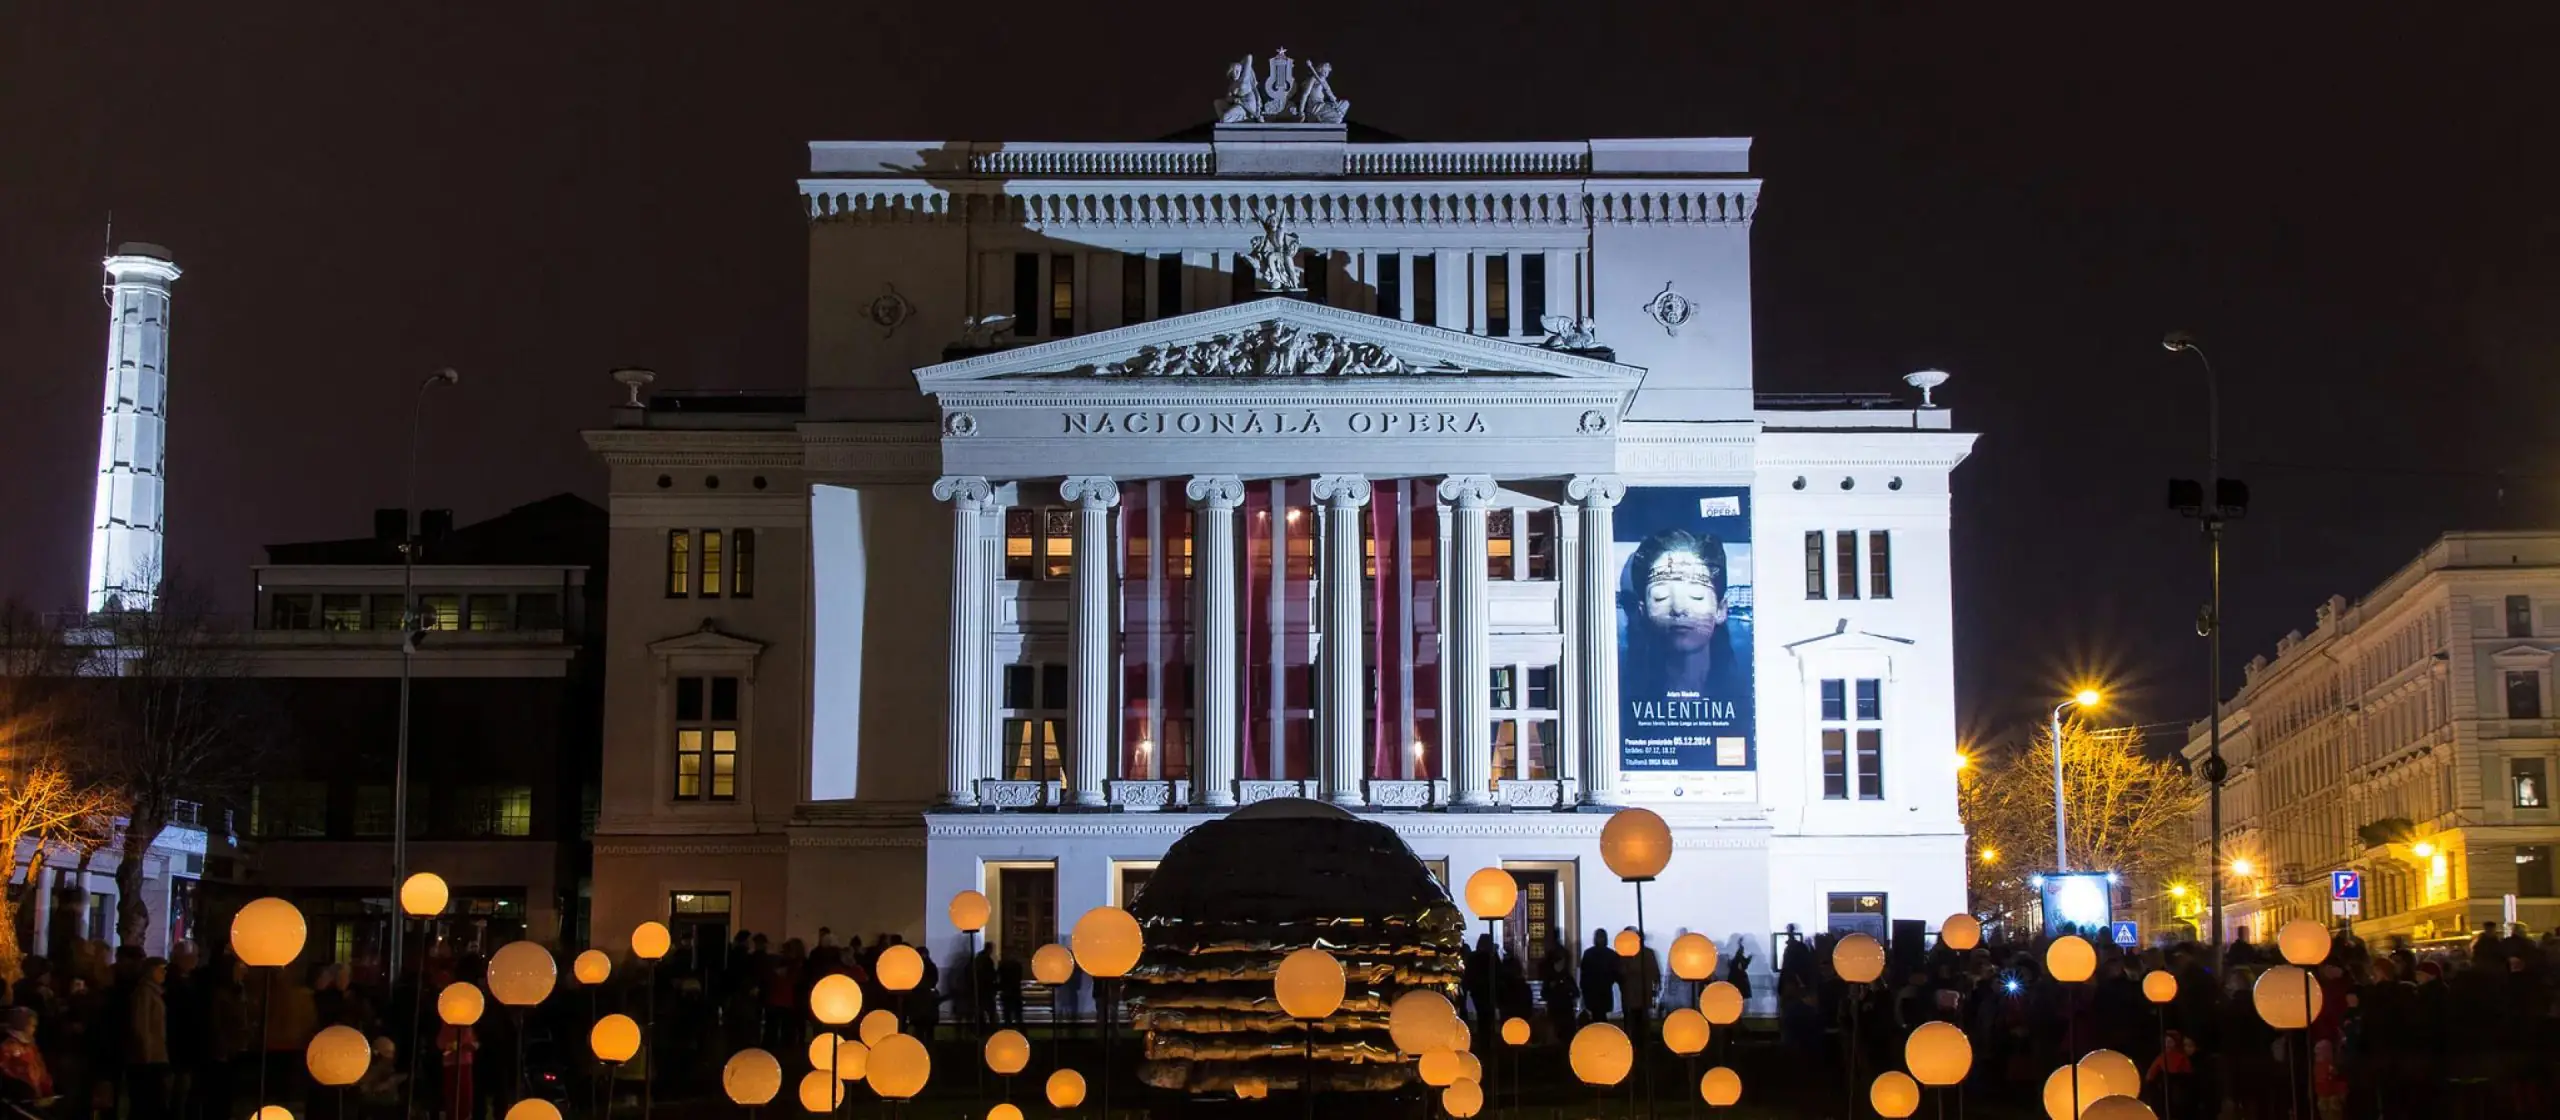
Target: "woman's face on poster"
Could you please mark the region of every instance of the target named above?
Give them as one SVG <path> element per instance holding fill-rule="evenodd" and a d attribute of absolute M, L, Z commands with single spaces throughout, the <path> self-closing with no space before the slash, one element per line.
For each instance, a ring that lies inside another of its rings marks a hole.
<path fill-rule="evenodd" d="M 1667 551 L 1655 559 L 1647 575 L 1645 611 L 1648 622 L 1678 651 L 1704 650 L 1712 640 L 1726 613 L 1715 591 L 1707 565 L 1696 553 L 1682 551 Z"/>

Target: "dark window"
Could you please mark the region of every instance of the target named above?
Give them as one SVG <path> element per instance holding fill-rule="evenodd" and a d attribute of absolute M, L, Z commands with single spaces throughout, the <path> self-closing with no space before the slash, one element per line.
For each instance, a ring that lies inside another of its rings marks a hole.
<path fill-rule="evenodd" d="M 1064 709 L 1069 706 L 1068 693 L 1070 682 L 1069 666 L 1062 664 L 1046 664 L 1041 667 L 1041 687 L 1042 707 Z"/>
<path fill-rule="evenodd" d="M 564 619 L 561 612 L 561 599 L 558 593 L 523 593 L 516 599 L 516 624 L 522 630 L 558 630 L 564 628 Z"/>
<path fill-rule="evenodd" d="M 2532 602 L 2529 596 L 2513 595 L 2504 598 L 2506 634 L 2510 637 L 2530 637 L 2533 631 Z"/>
<path fill-rule="evenodd" d="M 1050 297 L 1048 306 L 1049 334 L 1053 337 L 1067 337 L 1075 334 L 1075 256 L 1059 254 L 1051 257 Z"/>
<path fill-rule="evenodd" d="M 2517 895 L 2524 897 L 2548 897 L 2555 894 L 2551 847 L 2542 845 L 2529 845 L 2516 847 L 2515 859 L 2517 866 Z"/>
<path fill-rule="evenodd" d="M 1230 303 L 1243 303 L 1255 299 L 1259 294 L 1255 271 L 1247 259 L 1239 255 L 1234 261 L 1231 273 Z"/>
<path fill-rule="evenodd" d="M 1411 322 L 1422 325 L 1436 325 L 1436 257 L 1428 254 L 1417 254 L 1412 262 L 1413 274 L 1412 311 Z"/>
<path fill-rule="evenodd" d="M 1490 708 L 1497 710 L 1509 710 L 1519 707 L 1514 668 L 1507 666 L 1493 668 L 1490 672 Z"/>
<path fill-rule="evenodd" d="M 1026 664 L 1012 664 L 1004 667 L 1002 681 L 1002 707 L 1013 709 L 1028 709 L 1038 707 L 1035 691 L 1037 666 Z"/>
<path fill-rule="evenodd" d="M 699 531 L 699 597 L 716 598 L 722 596 L 724 584 L 724 533 L 715 529 L 707 529 Z"/>
<path fill-rule="evenodd" d="M 1869 531 L 1868 536 L 1868 556 L 1869 564 L 1868 597 L 1874 599 L 1888 599 L 1892 597 L 1891 571 L 1891 539 L 1889 531 Z"/>
<path fill-rule="evenodd" d="M 1155 301 L 1155 314 L 1157 318 L 1170 318 L 1180 314 L 1182 306 L 1183 266 L 1180 254 L 1165 254 L 1156 259 L 1157 289 Z"/>
<path fill-rule="evenodd" d="M 2510 671 L 2505 674 L 2506 714 L 2509 719 L 2537 719 L 2541 717 L 2540 673 L 2536 671 Z"/>
<path fill-rule="evenodd" d="M 1805 597 L 1810 600 L 1826 599 L 1828 589 L 1827 566 L 1827 552 L 1825 534 L 1819 530 L 1805 533 Z"/>
<path fill-rule="evenodd" d="M 1525 543 L 1527 566 L 1526 578 L 1533 580 L 1551 580 L 1555 578 L 1553 560 L 1556 517 L 1561 515 L 1552 510 L 1523 511 L 1521 516 L 1525 518 Z"/>
<path fill-rule="evenodd" d="M 1862 800 L 1880 800 L 1884 798 L 1881 770 L 1881 745 L 1882 729 L 1861 728 L 1856 730 L 1858 784 L 1859 790 L 1858 797 Z"/>
<path fill-rule="evenodd" d="M 1377 314 L 1383 318 L 1398 319 L 1402 317 L 1402 298 L 1403 285 L 1401 273 L 1402 258 L 1400 254 L 1382 254 L 1377 257 L 1376 278 Z"/>
<path fill-rule="evenodd" d="M 327 784 L 315 781 L 257 782 L 251 789 L 250 835 L 261 838 L 318 838 L 327 835 Z"/>
<path fill-rule="evenodd" d="M 311 596 L 306 594 L 278 594 L 270 598 L 270 629 L 281 630 L 305 630 L 314 628 L 314 616 Z"/>
<path fill-rule="evenodd" d="M 1318 304 L 1330 305 L 1330 286 L 1331 258 L 1329 253 L 1315 252 L 1307 255 L 1301 262 L 1307 301 Z"/>
<path fill-rule="evenodd" d="M 1840 680 L 1822 680 L 1820 684 L 1820 719 L 1827 722 L 1845 721 L 1847 717 L 1846 681 Z"/>
<path fill-rule="evenodd" d="M 751 598 L 754 592 L 755 574 L 755 532 L 750 529 L 740 529 L 733 532 L 731 546 L 731 592 L 734 598 Z"/>
<path fill-rule="evenodd" d="M 1848 787 L 1847 730 L 1834 728 L 1821 731 L 1821 743 L 1823 774 L 1823 797 L 1827 800 L 1845 800 L 1849 796 Z"/>
<path fill-rule="evenodd" d="M 1510 257 L 1506 254 L 1495 254 L 1485 257 L 1485 285 L 1486 331 L 1490 337 L 1507 337 L 1512 333 L 1510 317 L 1511 313 Z"/>
<path fill-rule="evenodd" d="M 397 630 L 404 626 L 404 613 L 401 597 L 395 594 L 375 594 L 370 597 L 368 607 L 368 629 Z"/>
<path fill-rule="evenodd" d="M 1544 333 L 1543 321 L 1547 313 L 1546 272 L 1546 256 L 1542 253 L 1523 254 L 1521 262 L 1520 323 L 1519 333 L 1525 337 L 1537 337 Z"/>
<path fill-rule="evenodd" d="M 352 834 L 359 838 L 389 838 L 395 827 L 392 787 L 385 785 L 368 785 L 355 788 Z M 425 786 L 413 782 L 409 788 L 409 807 L 405 824 L 410 837 L 415 838 L 425 836 L 429 805 Z"/>
<path fill-rule="evenodd" d="M 1863 722 L 1881 721 L 1880 680 L 1860 679 L 1855 684 L 1856 719 Z"/>
<path fill-rule="evenodd" d="M 1039 282 L 1040 256 L 1032 253 L 1017 253 L 1014 260 L 1013 299 L 1016 320 L 1013 328 L 1017 335 L 1028 337 L 1033 336 L 1041 319 Z"/>
<path fill-rule="evenodd" d="M 1550 710 L 1556 708 L 1554 686 L 1556 668 L 1552 666 L 1533 666 L 1527 670 L 1527 708 L 1539 710 Z"/>
<path fill-rule="evenodd" d="M 691 594 L 691 533 L 687 530 L 677 529 L 668 531 L 666 561 L 666 596 L 676 598 L 685 597 Z"/>
<path fill-rule="evenodd" d="M 1127 325 L 1147 321 L 1149 307 L 1146 290 L 1149 260 L 1145 256 L 1132 254 L 1122 256 L 1122 322 Z"/>
<path fill-rule="evenodd" d="M 1835 534 L 1836 548 L 1837 598 L 1842 601 L 1859 599 L 1857 535 L 1856 531 L 1841 531 Z"/>
<path fill-rule="evenodd" d="M 2511 805 L 2516 808 L 2539 809 L 2549 805 L 2546 761 L 2541 758 L 2523 758 L 2510 760 Z"/>

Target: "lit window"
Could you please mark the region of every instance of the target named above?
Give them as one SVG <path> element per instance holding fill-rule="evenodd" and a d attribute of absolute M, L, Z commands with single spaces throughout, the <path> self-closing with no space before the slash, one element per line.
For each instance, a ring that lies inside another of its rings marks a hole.
<path fill-rule="evenodd" d="M 1514 514 L 1510 508 L 1487 510 L 1486 521 L 1488 577 L 1493 580 L 1509 580 L 1513 578 L 1514 540 Z"/>
<path fill-rule="evenodd" d="M 500 631 L 510 629 L 511 616 L 509 596 L 502 594 L 475 594 L 468 597 L 468 629 L 475 631 Z"/>
<path fill-rule="evenodd" d="M 1494 717 L 1491 729 L 1494 752 L 1493 776 L 1497 781 L 1509 779 L 1543 780 L 1554 776 L 1555 753 L 1559 745 L 1560 722 L 1557 707 L 1556 667 L 1534 664 L 1530 666 L 1497 666 L 1491 670 L 1488 705 Z"/>
<path fill-rule="evenodd" d="M 699 597 L 719 598 L 723 590 L 723 532 L 715 529 L 700 530 L 700 568 Z"/>
<path fill-rule="evenodd" d="M 1493 254 L 1485 258 L 1485 282 L 1486 332 L 1489 337 L 1507 337 L 1512 333 L 1511 322 L 1509 256 L 1504 254 Z"/>
<path fill-rule="evenodd" d="M 691 535 L 689 531 L 680 529 L 668 531 L 666 561 L 666 597 L 681 598 L 691 594 Z"/>
<path fill-rule="evenodd" d="M 2511 803 L 2513 807 L 2523 809 L 2539 809 L 2549 806 L 2546 761 L 2541 758 L 2510 759 L 2509 769 L 2510 775 Z"/>
<path fill-rule="evenodd" d="M 420 596 L 419 615 L 420 629 L 438 631 L 457 631 L 461 629 L 463 619 L 461 595 L 446 593 Z"/>
<path fill-rule="evenodd" d="M 1001 728 L 1006 759 L 1006 777 L 1010 780 L 1043 782 L 1064 779 L 1061 749 L 1069 706 L 1068 692 L 1070 685 L 1068 667 L 1062 664 L 1014 664 L 1003 666 Z"/>
<path fill-rule="evenodd" d="M 365 624 L 365 597 L 360 594 L 327 594 L 321 596 L 320 621 L 322 629 L 333 631 L 355 631 L 363 629 Z"/>
<path fill-rule="evenodd" d="M 740 729 L 739 704 L 740 678 L 727 676 L 711 677 L 686 677 L 676 679 L 676 797 L 681 800 L 733 800 L 736 795 L 737 752 Z"/>

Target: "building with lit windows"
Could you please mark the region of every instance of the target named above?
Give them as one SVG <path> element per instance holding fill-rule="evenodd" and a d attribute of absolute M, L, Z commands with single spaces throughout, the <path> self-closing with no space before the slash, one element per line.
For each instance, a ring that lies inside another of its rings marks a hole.
<path fill-rule="evenodd" d="M 2519 920 L 2540 931 L 2560 924 L 2552 858 L 2560 846 L 2560 816 L 2547 783 L 2560 764 L 2560 704 L 2555 704 L 2553 654 L 2560 646 L 2560 533 L 2452 533 L 2441 538 L 2357 603 L 2335 596 L 2317 608 L 2312 631 L 2286 634 L 2272 658 L 2253 657 L 2223 715 L 2225 930 L 2261 941 L 2288 919 L 2349 917 L 2367 940 L 2463 938 L 2489 923 Z M 2362 898 L 2350 916 L 2332 905 L 2332 872 L 2360 871 Z M 2208 727 L 2192 725 L 2183 754 L 2198 768 L 2209 750 Z M 2210 924 L 2201 881 L 2179 903 L 2203 929 Z M 2200 868 L 2210 833 L 2206 809 L 2195 815 Z"/>
<path fill-rule="evenodd" d="M 1754 390 L 1749 237 L 1761 187 L 1737 138 L 1414 144 L 1346 126 L 1328 75 L 1280 58 L 1234 68 L 1214 126 L 1154 143 L 818 142 L 809 147 L 809 366 L 797 386 L 767 394 L 671 392 L 646 371 L 620 371 L 630 397 L 587 441 L 610 468 L 613 572 L 595 904 L 601 942 L 650 917 L 785 935 L 892 930 L 954 952 L 942 902 L 965 888 L 991 896 L 999 951 L 1025 955 L 1089 908 L 1128 900 L 1176 836 L 1235 807 L 1274 797 L 1316 797 L 1391 824 L 1447 882 L 1503 865 L 1525 888 L 1505 935 L 1521 946 L 1632 924 L 1635 895 L 1596 859 L 1607 810 L 1651 806 L 1674 825 L 1679 853 L 1646 902 L 1657 949 L 1682 928 L 1751 941 L 1764 963 L 1773 931 L 1936 921 L 1964 906 L 1964 843 L 1956 812 L 1949 550 L 1949 478 L 1973 443 L 1929 397 L 1944 374 L 1914 374 L 1911 395 L 1772 396 Z"/>

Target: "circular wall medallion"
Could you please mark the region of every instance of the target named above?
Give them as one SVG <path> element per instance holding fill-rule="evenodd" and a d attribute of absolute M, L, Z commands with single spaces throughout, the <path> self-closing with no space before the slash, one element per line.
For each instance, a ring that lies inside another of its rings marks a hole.
<path fill-rule="evenodd" d="M 953 412 L 946 417 L 943 427 L 945 436 L 965 438 L 974 435 L 976 430 L 976 423 L 972 415 L 964 412 Z"/>
<path fill-rule="evenodd" d="M 1672 282 L 1666 281 L 1665 287 L 1644 305 L 1645 312 L 1671 335 L 1676 335 L 1680 327 L 1695 315 L 1695 303 L 1675 291 Z"/>
<path fill-rule="evenodd" d="M 1597 434 L 1605 432 L 1609 426 L 1609 416 L 1600 410 L 1590 410 L 1583 413 L 1579 420 L 1579 430 L 1585 434 Z"/>
<path fill-rule="evenodd" d="M 892 284 L 884 285 L 884 292 L 868 304 L 867 312 L 872 321 L 892 334 L 912 316 L 914 307 Z"/>

